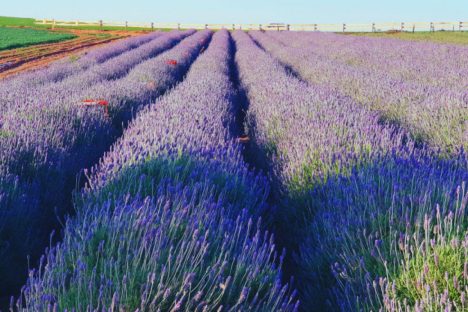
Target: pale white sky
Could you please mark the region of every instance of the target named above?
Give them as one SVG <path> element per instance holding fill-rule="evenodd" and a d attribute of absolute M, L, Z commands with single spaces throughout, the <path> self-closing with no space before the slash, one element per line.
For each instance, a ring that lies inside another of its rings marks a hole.
<path fill-rule="evenodd" d="M 94 20 L 141 22 L 171 22 L 194 23 L 264 23 L 273 22 L 296 23 L 353 23 L 415 21 L 468 21 L 468 0 L 394 0 L 390 1 L 368 0 L 347 1 L 343 0 L 289 0 L 201 0 L 197 1 L 189 0 L 178 1 L 142 0 L 39 0 L 1 0 L 0 15 L 42 18 Z"/>

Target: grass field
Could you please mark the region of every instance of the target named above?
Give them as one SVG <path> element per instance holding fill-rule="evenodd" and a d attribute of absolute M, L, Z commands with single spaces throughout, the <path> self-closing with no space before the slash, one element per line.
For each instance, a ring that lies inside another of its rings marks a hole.
<path fill-rule="evenodd" d="M 52 25 L 48 25 L 36 24 L 34 18 L 28 18 L 6 17 L 0 16 L 0 26 L 25 27 L 33 28 L 50 29 L 52 28 Z M 101 27 L 97 26 L 82 25 L 78 25 L 64 26 L 60 26 L 60 28 L 72 29 L 87 30 L 125 30 L 132 31 L 151 30 L 151 28 L 135 27 L 130 27 L 109 26 L 105 26 Z"/>
<path fill-rule="evenodd" d="M 0 27 L 0 51 L 5 50 L 29 46 L 32 45 L 44 43 L 50 43 L 62 41 L 78 37 L 76 35 L 68 33 L 64 33 L 50 32 L 45 30 L 41 30 L 26 28 L 20 28 Z"/>
<path fill-rule="evenodd" d="M 352 35 L 365 36 L 375 37 L 396 38 L 405 40 L 424 41 L 429 41 L 442 43 L 461 44 L 468 44 L 468 32 L 460 32 L 439 31 L 435 32 L 417 32 L 413 33 L 409 32 L 402 32 L 388 33 L 384 32 L 372 33 L 348 33 Z"/>
<path fill-rule="evenodd" d="M 10 26 L 13 27 L 35 27 L 35 19 L 31 18 L 24 18 L 8 17 L 0 16 L 0 27 Z"/>

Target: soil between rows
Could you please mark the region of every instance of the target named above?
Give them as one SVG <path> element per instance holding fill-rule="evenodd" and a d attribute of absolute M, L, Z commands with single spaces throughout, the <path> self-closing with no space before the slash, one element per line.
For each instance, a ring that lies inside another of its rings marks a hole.
<path fill-rule="evenodd" d="M 8 50 L 0 52 L 0 79 L 8 77 L 23 72 L 47 66 L 50 63 L 58 59 L 84 52 L 92 48 L 106 44 L 110 42 L 132 36 L 136 36 L 146 33 L 142 31 L 123 31 L 69 30 L 56 29 L 55 31 L 74 33 L 78 38 L 55 43 L 40 44 L 16 49 Z"/>

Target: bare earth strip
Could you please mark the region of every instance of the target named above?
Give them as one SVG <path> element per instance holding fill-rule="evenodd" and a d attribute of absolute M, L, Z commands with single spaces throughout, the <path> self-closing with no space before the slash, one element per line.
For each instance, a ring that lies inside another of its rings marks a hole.
<path fill-rule="evenodd" d="M 88 31 L 84 31 L 74 30 L 73 33 L 79 36 L 78 38 L 66 41 L 55 43 L 42 44 L 0 52 L 0 79 L 22 72 L 46 66 L 51 62 L 64 57 L 84 51 L 90 48 L 105 44 L 115 40 L 131 36 L 139 35 L 143 32 L 117 31 L 110 32 Z M 99 36 L 99 34 L 106 34 L 106 36 Z"/>

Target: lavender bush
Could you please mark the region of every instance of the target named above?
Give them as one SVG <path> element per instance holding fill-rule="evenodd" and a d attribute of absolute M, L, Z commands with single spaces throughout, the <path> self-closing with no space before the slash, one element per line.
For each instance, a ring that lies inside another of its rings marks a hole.
<path fill-rule="evenodd" d="M 195 62 L 184 81 L 171 92 L 141 112 L 99 164 L 90 171 L 88 187 L 77 200 L 77 216 L 67 222 L 63 243 L 47 253 L 42 266 L 32 274 L 16 307 L 21 310 L 149 310 L 194 311 L 217 310 L 288 311 L 297 309 L 297 305 L 288 293 L 288 286 L 281 286 L 279 269 L 274 263 L 276 258 L 275 247 L 269 234 L 262 234 L 256 223 L 259 215 L 266 207 L 265 201 L 269 189 L 265 179 L 250 172 L 242 159 L 241 146 L 234 138 L 230 130 L 235 114 L 235 95 L 230 78 L 229 32 L 220 30 L 215 35 L 207 51 Z"/>
<path fill-rule="evenodd" d="M 19 110 L 28 110 L 32 107 L 36 108 L 44 105 L 44 102 L 58 101 L 62 101 L 66 98 L 91 86 L 106 80 L 117 79 L 126 75 L 131 68 L 173 46 L 184 37 L 178 32 L 175 31 L 170 33 L 159 35 L 154 39 L 141 45 L 134 49 L 129 50 L 113 58 L 111 58 L 101 63 L 92 62 L 86 70 L 79 71 L 56 82 L 52 81 L 44 85 L 38 85 L 30 87 L 25 87 L 21 85 L 17 88 L 10 89 L 10 86 L 6 86 L 1 105 L 0 112 L 7 112 L 11 110 L 16 113 Z"/>
<path fill-rule="evenodd" d="M 207 31 L 198 33 L 181 42 L 177 47 L 143 63 L 133 69 L 135 73 L 152 71 L 153 77 L 160 80 L 160 84 L 152 88 L 138 88 L 139 93 L 134 92 L 139 85 L 147 86 L 137 75 L 128 74 L 119 80 L 134 87 L 131 91 L 127 88 L 116 90 L 109 99 L 111 108 L 109 117 L 105 116 L 102 110 L 86 109 L 77 105 L 86 96 L 100 95 L 90 94 L 88 90 L 82 90 L 62 99 L 45 103 L 40 107 L 29 107 L 26 115 L 22 115 L 20 111 L 10 112 L 5 116 L 1 131 L 8 134 L 0 138 L 0 180 L 5 181 L 19 177 L 18 192 L 12 192 L 9 183 L 3 182 L 0 185 L 7 188 L 0 191 L 0 211 L 9 218 L 1 219 L 0 230 L 7 226 L 18 229 L 12 232 L 1 232 L 0 237 L 4 247 L 1 267 L 13 267 L 8 264 L 14 261 L 24 265 L 15 265 L 17 279 L 2 283 L 2 294 L 15 288 L 10 283 L 19 284 L 26 270 L 26 254 L 35 259 L 41 251 L 52 228 L 57 226 L 57 218 L 63 216 L 70 206 L 71 192 L 76 187 L 76 176 L 82 168 L 93 165 L 112 142 L 121 130 L 121 123 L 131 116 L 130 112 L 145 104 L 171 87 L 180 80 L 200 51 L 210 38 L 211 33 Z M 170 47 L 194 31 L 170 33 L 161 37 L 160 45 Z M 176 66 L 166 63 L 167 58 L 179 60 Z M 19 201 L 26 203 L 17 208 L 13 204 Z M 35 189 L 37 192 L 29 193 L 28 189 Z"/>
<path fill-rule="evenodd" d="M 252 32 L 252 36 L 266 49 L 296 71 L 304 79 L 312 83 L 337 89 L 341 93 L 351 97 L 361 104 L 371 109 L 379 112 L 383 120 L 400 126 L 410 131 L 417 142 L 423 142 L 428 144 L 435 150 L 442 150 L 450 155 L 458 153 L 462 147 L 466 150 L 468 146 L 468 95 L 466 88 L 459 90 L 452 90 L 413 81 L 408 82 L 401 79 L 395 79 L 388 76 L 386 71 L 377 71 L 356 66 L 352 66 L 329 58 L 325 55 L 313 53 L 314 47 L 310 48 L 307 36 L 288 39 L 294 42 L 294 46 L 290 46 L 288 40 L 286 45 L 260 32 Z M 316 38 L 319 40 L 326 36 Z"/>
<path fill-rule="evenodd" d="M 236 59 L 242 84 L 246 91 L 250 105 L 248 113 L 248 124 L 257 143 L 266 151 L 267 157 L 272 159 L 273 175 L 278 177 L 282 189 L 299 190 L 327 179 L 329 175 L 345 174 L 355 165 L 369 161 L 375 154 L 382 153 L 403 146 L 410 152 L 414 147 L 403 131 L 398 131 L 392 127 L 379 124 L 379 115 L 362 108 L 350 99 L 326 87 L 310 86 L 291 75 L 274 59 L 262 50 L 244 33 L 236 32 L 234 36 L 238 49 Z"/>
<path fill-rule="evenodd" d="M 463 311 L 467 309 L 468 273 L 468 223 L 466 218 L 468 161 L 465 151 L 468 134 L 465 47 L 316 33 L 235 31 L 232 38 L 226 30 L 213 33 L 207 30 L 154 34 L 117 43 L 75 59 L 57 63 L 45 70 L 12 78 L 0 86 L 0 164 L 0 276 L 3 289 L 10 291 L 25 269 L 26 254 L 32 255 L 32 270 L 19 298 L 11 301 L 11 309 L 25 311 L 154 311 L 294 311 L 300 307 L 292 288 L 297 288 L 302 310 L 377 311 Z M 72 204 L 77 215 L 67 217 L 62 235 L 50 235 L 50 247 L 35 265 L 49 234 Z M 100 108 L 85 108 L 79 105 L 85 99 L 106 99 L 109 103 L 108 117 Z M 245 132 L 239 127 L 245 113 Z"/>
<path fill-rule="evenodd" d="M 398 311 L 414 309 L 416 311 L 437 310 L 451 311 L 449 310 L 463 311 L 467 309 L 466 294 L 468 286 L 468 248 L 466 224 L 466 208 L 468 200 L 468 192 L 463 197 L 463 192 L 467 192 L 465 187 L 457 190 L 459 197 L 454 210 L 441 215 L 440 207 L 436 207 L 436 213 L 433 219 L 427 215 L 418 225 L 421 230 L 411 236 L 407 233 L 401 238 L 403 254 L 400 270 L 397 274 L 390 275 L 390 279 L 380 278 L 378 290 L 384 295 L 382 305 L 389 311 Z"/>
<path fill-rule="evenodd" d="M 162 33 L 158 32 L 153 32 L 148 34 L 133 37 L 120 40 L 95 49 L 54 62 L 47 67 L 36 70 L 11 77 L 2 82 L 0 89 L 0 98 L 5 99 L 10 95 L 14 96 L 19 94 L 27 88 L 49 85 L 81 72 L 97 64 L 102 63 L 108 60 L 148 42 L 158 37 Z"/>
<path fill-rule="evenodd" d="M 460 308 L 463 291 L 463 275 L 464 265 L 456 265 L 457 261 L 467 261 L 459 250 L 446 248 L 452 240 L 463 242 L 467 233 L 466 212 L 467 191 L 463 184 L 467 180 L 466 161 L 441 161 L 433 158 L 414 155 L 410 158 L 388 157 L 356 170 L 348 177 L 336 177 L 310 191 L 310 196 L 315 199 L 315 211 L 312 221 L 303 233 L 307 239 L 302 245 L 296 260 L 302 263 L 303 276 L 308 276 L 309 285 L 302 288 L 310 297 L 314 295 L 315 287 L 312 283 L 320 279 L 319 274 L 306 272 L 315 272 L 328 265 L 337 282 L 328 293 L 330 305 L 343 311 L 356 310 L 387 310 L 394 311 L 418 309 L 425 310 L 447 308 L 455 304 Z M 440 260 L 445 266 L 432 266 L 424 278 L 420 277 L 415 265 L 428 262 L 428 253 L 431 249 L 441 251 Z M 451 289 L 441 277 L 447 271 L 451 277 L 460 278 L 461 288 Z M 430 224 L 432 219 L 440 223 L 445 217 L 450 224 L 443 228 Z M 446 288 L 452 298 L 440 299 Z M 435 292 L 425 293 L 428 283 Z"/>
<path fill-rule="evenodd" d="M 363 36 L 343 36 L 339 34 L 312 32 L 294 32 L 290 33 L 278 32 L 269 32 L 268 35 L 288 45 L 300 48 L 299 43 L 307 43 L 307 49 L 315 55 L 324 56 L 335 61 L 354 67 L 362 67 L 377 72 L 384 72 L 393 78 L 425 85 L 442 87 L 443 89 L 464 90 L 468 84 L 468 66 L 465 61 L 467 54 L 467 48 L 459 45 L 439 44 L 428 42 L 411 42 L 389 38 L 374 38 Z"/>
<path fill-rule="evenodd" d="M 381 123 L 378 116 L 326 85 L 313 84 L 308 85 L 295 77 L 269 55 L 260 49 L 245 33 L 237 32 L 234 36 L 237 46 L 237 61 L 241 79 L 250 103 L 249 114 L 251 134 L 271 162 L 273 179 L 277 181 L 285 199 L 278 220 L 278 229 L 288 247 L 295 251 L 292 273 L 296 275 L 304 309 L 365 310 L 420 308 L 424 306 L 413 290 L 395 295 L 382 285 L 398 278 L 400 273 L 408 283 L 408 274 L 403 274 L 402 259 L 412 259 L 408 253 L 402 254 L 396 248 L 399 236 L 414 237 L 424 216 L 432 216 L 438 203 L 443 217 L 451 214 L 464 214 L 464 189 L 459 189 L 459 197 L 453 195 L 467 177 L 466 155 L 461 151 L 457 159 L 444 161 L 425 147 L 416 148 L 403 129 L 396 129 Z M 466 231 L 466 223 L 459 222 L 459 242 Z M 463 289 L 453 294 L 460 308 Z M 425 297 L 425 304 L 432 299 L 437 307 L 444 306 L 438 299 Z M 444 255 L 445 260 L 458 256 L 451 250 Z M 459 277 L 462 272 L 458 266 L 453 273 Z M 434 280 L 439 289 L 444 289 L 440 280 Z M 453 239 L 447 235 L 446 241 Z"/>

